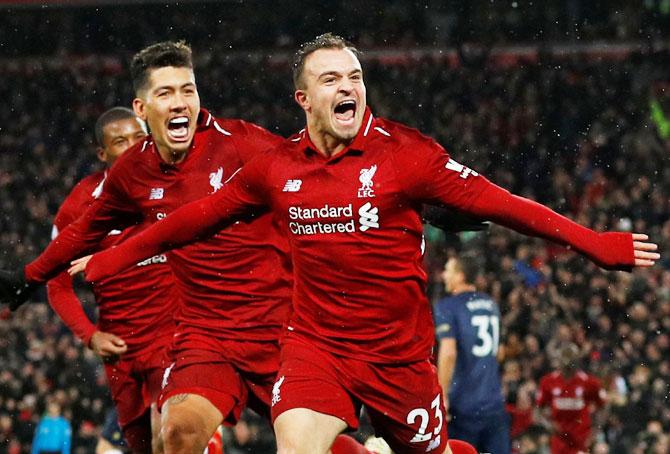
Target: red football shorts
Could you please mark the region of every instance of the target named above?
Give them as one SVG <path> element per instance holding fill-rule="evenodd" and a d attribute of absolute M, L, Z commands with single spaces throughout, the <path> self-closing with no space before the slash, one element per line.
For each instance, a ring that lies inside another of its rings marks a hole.
<path fill-rule="evenodd" d="M 477 450 L 473 446 L 466 442 L 461 440 L 451 439 L 448 442 L 450 448 L 453 454 L 478 454 Z"/>
<path fill-rule="evenodd" d="M 159 409 L 172 396 L 180 394 L 196 394 L 209 400 L 224 416 L 224 423 L 233 425 L 237 422 L 243 409 L 247 406 L 263 416 L 270 417 L 271 392 L 279 365 L 279 347 L 276 341 L 243 341 L 220 339 L 200 333 L 184 330 L 177 336 L 168 354 L 168 361 L 163 378 L 163 388 L 158 401 Z"/>
<path fill-rule="evenodd" d="M 272 411 L 273 420 L 282 413 L 293 408 L 306 408 L 340 418 L 352 429 L 358 428 L 358 416 L 361 405 L 365 405 L 377 436 L 383 437 L 396 454 L 416 454 L 430 452 L 441 453 L 446 449 L 447 437 L 445 413 L 441 391 L 435 367 L 427 360 L 408 364 L 396 365 L 376 364 L 339 356 L 323 351 L 304 341 L 289 336 L 285 338 L 282 348 L 280 370 L 273 390 Z"/>
<path fill-rule="evenodd" d="M 120 427 L 124 428 L 134 421 L 143 416 L 150 407 L 152 402 L 156 401 L 160 392 L 163 372 L 163 365 L 164 347 L 149 349 L 129 359 L 122 359 L 115 363 L 104 365 L 112 397 L 117 409 Z"/>

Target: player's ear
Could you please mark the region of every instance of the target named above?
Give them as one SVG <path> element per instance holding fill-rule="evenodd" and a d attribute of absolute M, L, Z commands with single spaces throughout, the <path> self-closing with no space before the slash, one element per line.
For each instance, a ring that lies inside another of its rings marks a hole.
<path fill-rule="evenodd" d="M 132 104 L 134 113 L 141 119 L 144 121 L 147 119 L 145 109 L 145 105 L 144 101 L 140 98 L 139 97 L 134 99 Z"/>
<path fill-rule="evenodd" d="M 100 161 L 106 163 L 107 161 L 107 155 L 103 147 L 98 147 L 96 151 L 96 155 Z"/>
<path fill-rule="evenodd" d="M 303 90 L 299 89 L 295 91 L 294 98 L 295 100 L 300 106 L 303 110 L 308 111 L 311 109 L 309 99 L 306 92 Z"/>

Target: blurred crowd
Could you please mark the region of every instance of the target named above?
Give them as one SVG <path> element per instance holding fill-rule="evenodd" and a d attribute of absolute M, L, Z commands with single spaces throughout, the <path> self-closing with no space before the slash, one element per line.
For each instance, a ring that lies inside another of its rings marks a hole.
<path fill-rule="evenodd" d="M 368 101 L 375 113 L 416 127 L 439 140 L 455 158 L 516 193 L 533 198 L 596 230 L 614 229 L 648 233 L 660 245 L 663 259 L 657 267 L 628 274 L 603 271 L 568 250 L 494 226 L 485 232 L 448 235 L 428 227 L 426 264 L 431 278 L 428 292 L 434 302 L 443 292 L 438 275 L 448 256 L 462 250 L 476 250 L 483 261 L 478 286 L 499 300 L 503 316 L 503 342 L 506 354 L 502 365 L 505 397 L 515 416 L 513 430 L 519 453 L 546 453 L 547 431 L 533 422 L 532 409 L 538 378 L 552 368 L 553 353 L 559 343 L 570 339 L 581 348 L 584 368 L 601 378 L 611 398 L 595 432 L 602 453 L 668 453 L 670 426 L 670 196 L 670 142 L 650 115 L 650 102 L 670 113 L 669 55 L 665 52 L 639 52 L 612 61 L 596 57 L 544 55 L 506 67 L 488 64 L 486 54 L 454 62 L 432 58 L 365 61 Z M 82 48 L 78 56 L 63 55 L 56 65 L 53 60 L 12 61 L 0 68 L 0 166 L 0 268 L 15 266 L 33 258 L 49 241 L 52 217 L 72 185 L 95 168 L 93 126 L 97 116 L 112 105 L 130 105 L 133 96 L 125 68 L 89 53 L 100 49 Z M 33 304 L 0 320 L 0 452 L 25 452 L 37 423 L 49 403 L 57 402 L 73 426 L 73 452 L 90 452 L 110 402 L 98 358 L 77 343 L 45 304 Z M 196 74 L 203 106 L 222 116 L 244 118 L 285 136 L 302 128 L 303 116 L 293 101 L 289 67 L 269 58 L 227 54 L 196 45 Z M 244 425 L 226 433 L 229 452 L 271 452 L 267 427 L 250 415 Z M 278 45 L 281 33 L 271 28 L 268 34 L 249 45 Z M 238 29 L 230 39 L 248 42 Z M 123 45 L 136 51 L 143 43 L 129 42 Z M 83 31 L 65 26 L 63 36 Z M 134 17 L 126 17 L 128 30 L 134 28 Z M 380 36 L 373 36 L 371 44 L 380 44 Z M 89 296 L 87 309 L 94 314 Z"/>
<path fill-rule="evenodd" d="M 100 0 L 79 3 L 92 5 L 73 9 L 67 2 L 4 2 L 10 6 L 0 6 L 4 25 L 0 30 L 0 56 L 58 55 L 63 53 L 88 54 L 115 54 L 134 51 L 147 43 L 168 38 L 185 38 L 198 48 L 211 50 L 292 49 L 305 40 L 326 31 L 333 31 L 354 40 L 364 48 L 452 46 L 467 42 L 485 43 L 491 45 L 538 42 L 641 41 L 666 39 L 670 33 L 670 8 L 665 0 L 545 0 L 541 1 L 441 0 L 408 1 L 404 0 L 333 0 L 325 2 L 272 1 L 272 13 L 268 14 L 268 0 L 190 0 L 179 2 L 175 0 L 140 2 Z"/>

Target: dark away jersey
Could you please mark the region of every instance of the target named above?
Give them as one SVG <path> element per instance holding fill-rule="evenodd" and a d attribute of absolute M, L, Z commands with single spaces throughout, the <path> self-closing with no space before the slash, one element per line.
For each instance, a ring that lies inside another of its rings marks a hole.
<path fill-rule="evenodd" d="M 453 415 L 476 416 L 497 411 L 502 412 L 504 408 L 501 390 L 501 380 L 496 356 L 498 351 L 500 330 L 500 314 L 498 306 L 487 294 L 476 292 L 465 292 L 439 300 L 434 312 L 437 339 L 455 339 L 457 347 L 457 355 L 456 364 L 449 392 L 449 410 Z"/>

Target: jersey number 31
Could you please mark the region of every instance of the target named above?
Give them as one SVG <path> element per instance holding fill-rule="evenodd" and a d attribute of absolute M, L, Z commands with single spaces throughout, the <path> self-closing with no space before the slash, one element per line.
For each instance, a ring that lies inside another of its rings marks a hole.
<path fill-rule="evenodd" d="M 499 317 L 494 315 L 476 315 L 471 318 L 471 324 L 477 328 L 477 334 L 478 340 L 477 344 L 473 346 L 472 351 L 473 354 L 478 357 L 484 357 L 490 355 L 496 356 L 497 354 L 499 343 Z"/>

